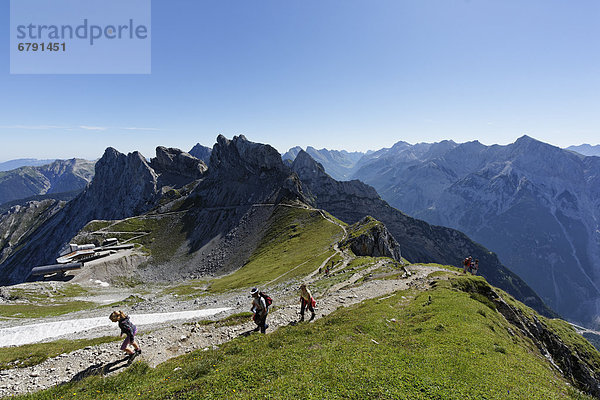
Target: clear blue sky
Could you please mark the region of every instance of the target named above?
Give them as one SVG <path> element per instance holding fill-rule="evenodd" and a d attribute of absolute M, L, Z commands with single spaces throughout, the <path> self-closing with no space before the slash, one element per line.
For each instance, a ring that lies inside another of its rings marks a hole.
<path fill-rule="evenodd" d="M 189 150 L 196 142 L 211 146 L 219 132 L 229 137 L 243 132 L 250 140 L 270 143 L 282 152 L 294 145 L 363 150 L 387 147 L 400 139 L 413 143 L 451 139 L 461 142 L 477 139 L 486 144 L 512 142 L 523 133 L 558 146 L 600 142 L 600 1 L 528 0 L 465 1 L 339 0 L 266 1 L 228 0 L 153 0 L 152 5 L 152 75 L 9 75 L 9 0 L 0 0 L 0 152 L 0 161 L 17 158 L 99 157 L 108 145 L 125 152 L 137 150 L 151 157 L 157 144 Z"/>

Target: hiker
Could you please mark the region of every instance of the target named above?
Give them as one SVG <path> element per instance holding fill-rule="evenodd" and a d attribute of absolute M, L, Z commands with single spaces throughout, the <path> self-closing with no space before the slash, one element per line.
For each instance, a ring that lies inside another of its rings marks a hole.
<path fill-rule="evenodd" d="M 254 331 L 260 330 L 261 333 L 266 333 L 266 329 L 268 328 L 268 324 L 266 324 L 266 320 L 268 312 L 268 305 L 264 297 L 256 287 L 251 290 L 251 294 L 253 298 L 251 311 L 254 313 L 253 320 L 257 326 Z"/>
<path fill-rule="evenodd" d="M 114 311 L 110 314 L 109 319 L 113 322 L 118 322 L 118 325 L 121 330 L 121 337 L 124 333 L 126 337 L 120 348 L 122 350 L 126 352 L 131 359 L 140 354 L 141 354 L 141 350 L 139 346 L 135 341 L 135 334 L 137 333 L 137 329 L 135 325 L 131 322 L 129 318 L 123 311 L 119 310 L 120 311 Z M 134 350 L 129 349 L 130 344 Z"/>
<path fill-rule="evenodd" d="M 472 258 L 473 257 L 469 256 L 463 261 L 463 273 L 467 274 L 467 270 L 470 270 Z"/>
<path fill-rule="evenodd" d="M 311 312 L 311 316 L 309 321 L 312 321 L 315 317 L 315 313 L 314 309 L 316 302 L 312 296 L 309 290 L 307 289 L 306 284 L 300 284 L 300 297 L 301 305 L 300 316 L 301 314 L 300 322 L 304 321 L 304 314 L 306 307 Z"/>
<path fill-rule="evenodd" d="M 328 276 L 329 274 L 329 266 L 326 266 L 325 272 L 325 276 Z"/>
<path fill-rule="evenodd" d="M 477 275 L 479 266 L 479 260 L 477 259 L 475 259 L 472 269 L 472 273 L 473 275 Z"/>

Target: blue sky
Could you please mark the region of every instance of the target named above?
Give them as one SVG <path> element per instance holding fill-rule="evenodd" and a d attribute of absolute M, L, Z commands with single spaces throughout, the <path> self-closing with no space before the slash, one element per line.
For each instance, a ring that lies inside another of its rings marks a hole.
<path fill-rule="evenodd" d="M 252 140 L 271 144 L 282 152 L 295 145 L 360 150 L 388 147 L 399 140 L 415 143 L 451 139 L 461 142 L 477 139 L 486 144 L 508 143 L 525 134 L 559 146 L 599 142 L 600 124 L 600 1 L 529 0 L 465 1 L 339 0 L 268 1 L 216 0 L 152 0 L 152 73 L 148 75 L 9 75 L 9 0 L 0 0 L 0 147 L 0 161 L 25 157 L 46 158 L 99 157 L 108 145 L 124 152 L 138 150 L 151 157 L 157 144 L 189 150 L 197 141 L 211 147 L 220 132 L 228 137 L 242 133 Z"/>

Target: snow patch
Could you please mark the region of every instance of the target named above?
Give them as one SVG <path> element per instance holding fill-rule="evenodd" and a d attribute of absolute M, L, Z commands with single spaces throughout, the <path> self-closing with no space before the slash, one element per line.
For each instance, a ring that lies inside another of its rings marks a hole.
<path fill-rule="evenodd" d="M 27 325 L 23 326 L 0 329 L 0 347 L 17 346 L 27 344 L 35 343 L 69 334 L 81 332 L 92 329 L 114 325 L 106 315 L 105 317 L 87 318 Z M 231 308 L 215 308 L 209 309 L 177 312 L 146 314 L 130 314 L 132 322 L 136 325 L 146 325 L 165 322 L 169 321 L 208 317 L 231 309 Z"/>
<path fill-rule="evenodd" d="M 110 285 L 109 283 L 101 281 L 102 280 L 94 280 L 90 279 L 91 282 L 92 280 L 94 284 L 95 283 L 101 286 L 102 287 L 109 287 Z"/>

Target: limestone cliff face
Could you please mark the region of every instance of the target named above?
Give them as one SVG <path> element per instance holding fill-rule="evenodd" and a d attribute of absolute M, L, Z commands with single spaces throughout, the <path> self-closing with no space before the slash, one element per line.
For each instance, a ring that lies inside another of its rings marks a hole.
<path fill-rule="evenodd" d="M 196 195 L 202 198 L 203 204 L 208 206 L 243 205 L 262 203 L 275 204 L 286 199 L 295 200 L 304 198 L 299 180 L 283 162 L 277 150 L 268 145 L 250 142 L 242 135 L 234 137 L 231 141 L 220 134 L 211 154 L 210 167 L 205 178 L 198 187 Z"/>
<path fill-rule="evenodd" d="M 92 216 L 92 219 L 116 219 L 143 213 L 153 207 L 157 199 L 158 187 L 157 183 L 158 175 L 150 166 L 141 153 L 135 152 L 125 155 L 112 148 L 108 148 L 101 159 L 96 164 L 96 176 L 86 191 L 76 201 L 77 207 L 81 209 L 85 215 Z"/>
<path fill-rule="evenodd" d="M 178 149 L 159 146 L 156 150 L 156 157 L 151 160 L 151 165 L 155 172 L 159 173 L 169 173 L 178 175 L 184 177 L 188 177 L 194 179 L 200 179 L 204 173 L 208 169 L 205 163 L 201 160 L 189 154 Z"/>
<path fill-rule="evenodd" d="M 166 186 L 171 187 L 180 187 L 200 178 L 204 175 L 208 168 L 204 162 L 189 154 L 178 149 L 160 146 L 156 148 L 156 157 L 152 159 L 150 164 L 153 169 L 160 177 L 158 185 L 162 187 Z"/>
<path fill-rule="evenodd" d="M 342 242 L 342 246 L 349 246 L 353 253 L 359 256 L 382 257 L 388 257 L 400 262 L 402 259 L 400 246 L 385 226 L 380 222 L 369 216 L 349 227 L 349 235 L 348 239 Z"/>
<path fill-rule="evenodd" d="M 376 190 L 360 181 L 338 182 L 326 174 L 322 166 L 314 161 L 306 152 L 300 152 L 292 167 L 306 186 L 305 191 L 310 192 L 317 207 L 324 209 L 343 221 L 352 224 L 369 215 L 385 224 L 402 249 L 402 256 L 412 262 L 430 262 L 460 266 L 463 259 L 469 255 L 480 260 L 480 273 L 494 285 L 507 291 L 526 304 L 546 315 L 553 315 L 552 311 L 547 308 L 533 290 L 516 275 L 502 265 L 495 254 L 471 240 L 464 234 L 454 229 L 431 225 L 424 221 L 412 218 L 392 207 L 378 196 Z"/>

